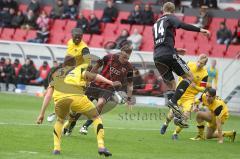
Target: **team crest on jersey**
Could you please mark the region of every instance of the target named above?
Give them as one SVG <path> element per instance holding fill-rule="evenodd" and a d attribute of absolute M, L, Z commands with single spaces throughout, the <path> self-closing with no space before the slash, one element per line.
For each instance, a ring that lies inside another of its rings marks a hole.
<path fill-rule="evenodd" d="M 126 72 L 126 68 L 122 67 L 122 72 Z"/>

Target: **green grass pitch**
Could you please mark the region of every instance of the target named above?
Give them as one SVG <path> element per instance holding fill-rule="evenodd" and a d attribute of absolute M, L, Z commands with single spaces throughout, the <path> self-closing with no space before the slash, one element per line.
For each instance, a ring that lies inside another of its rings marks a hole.
<path fill-rule="evenodd" d="M 105 142 L 106 146 L 113 154 L 112 159 L 123 159 L 176 159 L 240 159 L 240 139 L 238 134 L 235 143 L 231 143 L 226 139 L 223 144 L 218 144 L 216 140 L 200 141 L 192 141 L 188 139 L 196 135 L 196 130 L 194 118 L 190 121 L 190 128 L 183 131 L 180 135 L 178 141 L 172 141 L 171 137 L 174 127 L 172 123 L 164 136 L 159 134 L 159 129 L 163 122 L 163 117 L 158 114 L 163 113 L 168 109 L 161 109 L 146 107 L 134 107 L 133 112 L 128 112 L 125 106 L 118 106 L 110 112 L 103 115 L 103 121 L 105 129 Z M 96 139 L 92 128 L 89 129 L 89 134 L 85 136 L 78 134 L 78 130 L 82 122 L 80 122 L 71 136 L 67 137 L 63 137 L 62 146 L 62 151 L 60 156 L 55 156 L 51 154 L 53 145 L 53 123 L 49 123 L 45 120 L 43 125 L 35 125 L 35 121 L 38 115 L 41 106 L 42 98 L 20 95 L 6 94 L 0 93 L 0 159 L 43 159 L 56 158 L 71 159 L 75 158 L 92 159 L 101 158 L 97 153 L 97 148 Z M 231 116 L 224 126 L 224 130 L 236 130 L 240 133 L 240 117 L 236 116 Z M 52 103 L 47 112 L 46 116 L 53 111 L 53 105 Z"/>

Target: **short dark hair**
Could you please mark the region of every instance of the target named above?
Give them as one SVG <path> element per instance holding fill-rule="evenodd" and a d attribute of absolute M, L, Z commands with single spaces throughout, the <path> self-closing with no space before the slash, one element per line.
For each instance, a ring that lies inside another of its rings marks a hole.
<path fill-rule="evenodd" d="M 131 54 L 132 52 L 132 46 L 131 46 L 127 44 L 125 45 L 122 47 L 121 46 L 121 51 L 123 51 L 127 53 L 127 54 Z"/>
<path fill-rule="evenodd" d="M 82 29 L 80 28 L 75 28 L 73 29 L 72 30 L 72 35 L 82 35 L 83 33 Z"/>
<path fill-rule="evenodd" d="M 208 92 L 210 96 L 215 97 L 216 95 L 216 89 L 210 88 L 209 88 L 205 91 Z"/>

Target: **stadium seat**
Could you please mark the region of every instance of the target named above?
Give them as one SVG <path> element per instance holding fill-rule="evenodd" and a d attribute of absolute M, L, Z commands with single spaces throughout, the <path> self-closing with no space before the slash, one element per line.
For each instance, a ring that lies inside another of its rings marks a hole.
<path fill-rule="evenodd" d="M 49 43 L 54 44 L 64 44 L 63 41 L 65 37 L 65 33 L 63 32 L 58 32 L 60 33 L 55 34 L 57 33 L 50 33 Z"/>
<path fill-rule="evenodd" d="M 192 43 L 195 42 L 196 39 L 198 34 L 199 33 L 195 32 L 184 31 L 182 38 L 184 42 Z"/>
<path fill-rule="evenodd" d="M 103 46 L 107 45 L 106 44 L 106 43 L 111 42 L 115 42 L 117 38 L 116 36 L 106 37 L 108 36 L 104 37 L 103 42 Z"/>
<path fill-rule="evenodd" d="M 226 49 L 226 45 L 221 45 L 215 44 L 217 45 L 214 45 L 212 50 L 210 56 L 217 57 L 223 57 L 225 55 Z"/>
<path fill-rule="evenodd" d="M 27 30 L 20 29 L 16 29 L 15 34 L 13 36 L 13 40 L 18 41 L 25 41 L 25 39 L 27 35 Z"/>
<path fill-rule="evenodd" d="M 102 34 L 105 36 L 114 36 L 116 32 L 117 28 L 117 25 L 113 23 L 107 23 L 105 26 L 105 27 Z"/>
<path fill-rule="evenodd" d="M 121 31 L 124 29 L 126 29 L 129 33 L 130 29 L 130 25 L 128 24 L 119 24 L 118 26 L 117 33 L 116 31 L 117 36 L 120 35 Z"/>
<path fill-rule="evenodd" d="M 13 34 L 14 36 L 15 29 L 8 28 L 4 28 L 1 35 L 1 39 L 6 40 L 12 40 Z"/>
<path fill-rule="evenodd" d="M 60 19 L 56 19 L 56 21 L 55 19 L 51 28 L 51 32 L 59 33 L 63 32 L 64 28 L 65 30 L 66 22 L 68 21 Z"/>
<path fill-rule="evenodd" d="M 184 16 L 184 22 L 187 23 L 191 24 L 196 23 L 196 17 L 194 16 Z"/>
<path fill-rule="evenodd" d="M 184 48 L 185 47 L 183 42 L 179 41 L 176 41 L 175 44 L 175 48 Z"/>
<path fill-rule="evenodd" d="M 83 34 L 83 41 L 87 43 L 88 45 L 91 39 L 91 35 L 89 34 Z"/>
<path fill-rule="evenodd" d="M 25 4 L 20 4 L 18 8 L 19 10 L 25 13 L 27 11 L 27 7 L 29 7 Z"/>
<path fill-rule="evenodd" d="M 209 29 L 212 30 L 218 30 L 219 27 L 221 22 L 224 22 L 225 19 L 223 18 L 214 18 L 216 17 L 212 18 L 211 25 L 210 23 Z"/>
<path fill-rule="evenodd" d="M 226 53 L 225 52 L 225 57 L 230 58 L 234 58 L 238 57 L 239 59 L 240 55 L 240 47 L 237 45 L 230 45 Z"/>
<path fill-rule="evenodd" d="M 198 34 L 197 39 L 196 40 L 199 45 L 202 44 L 203 45 L 204 44 L 208 44 L 209 42 L 209 38 L 205 36 L 202 34 Z"/>
<path fill-rule="evenodd" d="M 63 44 L 67 45 L 67 42 L 72 38 L 72 34 L 70 33 L 65 33 L 65 36 L 63 40 Z"/>
<path fill-rule="evenodd" d="M 154 45 L 153 40 L 153 38 L 149 38 L 143 37 L 143 41 L 141 47 L 141 51 L 151 51 L 152 53 Z"/>
<path fill-rule="evenodd" d="M 230 18 L 226 19 L 226 26 L 233 32 L 234 32 L 236 28 L 238 23 L 238 19 L 230 19 L 232 18 L 228 19 Z"/>
<path fill-rule="evenodd" d="M 201 53 L 205 54 L 210 55 L 212 49 L 212 45 L 210 44 L 203 44 L 197 43 L 199 44 L 198 49 L 197 55 L 198 54 L 203 54 Z"/>
<path fill-rule="evenodd" d="M 65 33 L 71 33 L 72 29 L 76 27 L 77 23 L 76 21 L 72 20 L 67 20 L 67 22 L 65 28 Z"/>
<path fill-rule="evenodd" d="M 0 38 L 1 36 L 1 32 L 2 34 L 3 29 L 4 28 L 0 27 Z"/>
<path fill-rule="evenodd" d="M 188 56 L 189 55 L 196 55 L 198 50 L 198 44 L 196 43 L 186 43 L 184 45 Z"/>
<path fill-rule="evenodd" d="M 43 7 L 43 9 L 47 14 L 49 16 L 51 12 L 52 8 L 52 6 L 48 5 L 47 5 Z"/>
<path fill-rule="evenodd" d="M 150 35 L 151 36 L 154 34 L 152 33 L 152 26 L 145 26 L 145 28 L 143 32 L 143 36 L 145 37 L 145 36 L 148 37 Z M 150 34 L 151 34 L 151 35 Z"/>
<path fill-rule="evenodd" d="M 36 38 L 36 30 L 29 30 L 27 33 L 25 40 L 26 39 L 27 40 Z"/>
<path fill-rule="evenodd" d="M 135 28 L 139 31 L 140 34 L 142 34 L 144 30 L 144 26 L 142 25 L 132 25 L 130 32 L 131 35 L 133 33 Z"/>
<path fill-rule="evenodd" d="M 182 39 L 184 32 L 184 30 L 182 29 L 177 29 L 176 32 L 176 37 L 177 37 L 181 39 Z"/>
<path fill-rule="evenodd" d="M 92 12 L 94 11 L 90 10 L 84 9 L 86 10 L 82 10 L 82 13 L 84 16 L 85 17 L 88 19 L 89 19 L 91 13 L 94 13 Z"/>
<path fill-rule="evenodd" d="M 122 19 L 128 19 L 128 17 L 130 13 L 128 12 L 121 11 L 120 13 L 119 11 L 118 19 L 117 17 L 116 23 L 120 23 Z"/>
<path fill-rule="evenodd" d="M 103 10 L 94 10 L 94 13 L 99 20 L 101 20 L 103 14 Z"/>
<path fill-rule="evenodd" d="M 101 48 L 103 43 L 103 37 L 100 35 L 92 35 L 91 42 L 90 40 L 89 46 L 99 48 Z"/>

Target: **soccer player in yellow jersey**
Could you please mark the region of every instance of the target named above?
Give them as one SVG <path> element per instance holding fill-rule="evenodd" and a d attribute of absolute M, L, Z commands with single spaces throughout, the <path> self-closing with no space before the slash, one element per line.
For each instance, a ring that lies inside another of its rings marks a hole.
<path fill-rule="evenodd" d="M 82 29 L 78 28 L 74 28 L 72 31 L 72 39 L 70 39 L 67 43 L 67 55 L 73 56 L 74 57 L 76 61 L 76 65 L 81 65 L 85 64 L 86 67 L 91 64 L 91 60 L 90 53 L 89 49 L 86 43 L 82 40 L 83 34 L 83 33 Z"/>
<path fill-rule="evenodd" d="M 40 124 L 43 122 L 46 108 L 47 108 L 52 96 L 53 96 L 55 107 L 55 112 L 57 116 L 57 120 L 54 126 L 54 149 L 53 154 L 60 154 L 61 147 L 60 147 L 62 131 L 65 118 L 69 115 L 70 111 L 81 113 L 88 117 L 88 118 L 93 120 L 94 129 L 96 133 L 97 137 L 98 147 L 98 152 L 100 155 L 111 156 L 112 154 L 105 148 L 104 143 L 104 133 L 102 121 L 94 105 L 88 98 L 85 94 L 85 89 L 87 81 L 91 81 L 95 80 L 100 82 L 104 82 L 110 85 L 115 86 L 120 86 L 121 84 L 119 81 L 113 82 L 109 80 L 98 74 L 91 73 L 87 71 L 84 65 L 80 65 L 76 67 L 71 67 L 75 65 L 75 59 L 69 56 L 66 56 L 64 62 L 64 66 L 55 71 L 52 76 L 52 80 L 49 85 L 42 106 L 41 111 L 37 119 L 37 123 Z"/>
<path fill-rule="evenodd" d="M 225 123 L 229 116 L 228 108 L 226 104 L 220 97 L 216 96 L 216 90 L 212 88 L 208 88 L 204 94 L 202 95 L 200 99 L 196 100 L 196 105 L 199 105 L 200 102 L 209 109 L 206 111 L 198 111 L 196 115 L 197 126 L 198 128 L 198 133 L 197 137 L 193 138 L 190 139 L 195 140 L 205 139 L 204 138 L 204 122 L 206 121 L 208 124 L 206 134 L 206 139 L 217 138 L 218 138 L 218 143 L 223 143 L 223 137 L 230 137 L 231 141 L 234 142 L 236 134 L 236 131 L 222 131 L 222 127 L 224 123 Z"/>
<path fill-rule="evenodd" d="M 216 67 L 216 63 L 217 63 L 215 59 L 211 61 L 211 65 L 208 69 L 208 77 L 209 75 L 208 80 L 207 87 L 211 87 L 217 89 L 218 83 L 218 69 Z"/>
<path fill-rule="evenodd" d="M 184 113 L 186 122 L 189 117 L 192 110 L 192 107 L 195 101 L 195 97 L 199 92 L 203 92 L 205 89 L 208 77 L 207 70 L 205 67 L 206 64 L 208 60 L 207 56 L 205 54 L 201 54 L 198 59 L 197 62 L 191 62 L 191 61 L 187 64 L 190 69 L 191 74 L 192 72 L 193 77 L 193 81 L 182 96 L 178 101 L 178 105 L 182 108 L 183 112 Z M 168 125 L 173 118 L 173 114 L 171 110 L 170 110 L 166 119 L 166 121 L 162 127 L 160 133 L 163 134 L 165 133 L 168 126 Z M 182 128 L 181 128 L 178 126 L 177 126 L 172 136 L 172 139 L 178 139 L 178 134 L 181 132 Z M 182 79 L 182 78 L 180 76 L 179 81 L 180 83 Z"/>

